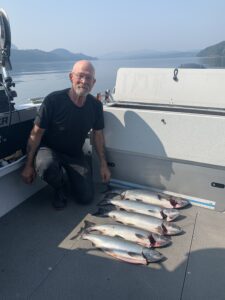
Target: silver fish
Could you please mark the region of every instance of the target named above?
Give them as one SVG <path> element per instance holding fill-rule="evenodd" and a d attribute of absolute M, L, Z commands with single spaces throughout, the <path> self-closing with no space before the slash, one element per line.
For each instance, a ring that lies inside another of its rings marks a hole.
<path fill-rule="evenodd" d="M 82 236 L 83 239 L 91 241 L 94 246 L 101 249 L 106 253 L 116 258 L 130 263 L 147 265 L 148 263 L 155 262 L 159 261 L 163 259 L 163 255 L 157 251 L 153 250 L 125 240 L 119 238 L 96 234 L 90 233 L 84 233 Z"/>
<path fill-rule="evenodd" d="M 179 213 L 176 209 L 170 208 L 162 208 L 158 206 L 149 204 L 138 200 L 134 201 L 124 199 L 122 200 L 121 201 L 120 196 L 114 196 L 114 197 L 110 199 L 111 198 L 103 199 L 104 200 L 99 203 L 100 206 L 105 205 L 109 205 L 111 204 L 124 210 L 133 212 L 140 213 L 151 216 L 161 219 L 166 219 L 167 221 L 171 221 L 176 219 L 179 215 Z"/>
<path fill-rule="evenodd" d="M 189 201 L 181 198 L 162 193 L 153 192 L 148 190 L 140 189 L 119 190 L 115 189 L 116 190 L 110 190 L 112 191 L 106 193 L 106 198 L 110 198 L 113 195 L 120 195 L 121 199 L 126 199 L 137 200 L 147 203 L 155 205 L 158 205 L 167 208 L 177 208 L 177 209 L 185 207 L 190 204 Z"/>
<path fill-rule="evenodd" d="M 113 219 L 126 225 L 129 225 L 142 229 L 155 233 L 162 235 L 174 235 L 178 234 L 182 232 L 182 229 L 177 225 L 171 222 L 164 221 L 153 217 L 137 213 L 122 211 L 112 210 L 108 210 L 101 208 L 100 208 L 98 212 L 93 215 L 97 215 L 95 216 L 109 217 Z"/>
<path fill-rule="evenodd" d="M 170 239 L 161 235 L 156 234 L 148 231 L 133 227 L 120 224 L 101 224 L 97 225 L 91 222 L 87 221 L 85 221 L 85 226 L 83 230 L 86 232 L 90 232 L 95 231 L 102 233 L 102 234 L 114 237 L 120 237 L 126 240 L 137 243 L 145 247 L 153 247 L 151 248 L 161 247 L 165 246 L 171 243 Z"/>

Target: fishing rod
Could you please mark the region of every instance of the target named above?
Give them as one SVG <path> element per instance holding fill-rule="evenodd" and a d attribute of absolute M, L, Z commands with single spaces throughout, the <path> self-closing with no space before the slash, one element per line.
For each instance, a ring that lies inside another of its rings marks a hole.
<path fill-rule="evenodd" d="M 11 33 L 9 20 L 7 15 L 5 11 L 0 7 L 0 112 L 6 112 L 8 111 L 10 115 L 8 124 L 11 125 L 11 120 L 12 110 L 14 110 L 14 105 L 13 100 L 17 95 L 15 91 L 10 89 L 15 86 L 15 84 L 10 76 L 9 77 L 8 71 L 12 70 L 10 59 L 11 45 Z"/>

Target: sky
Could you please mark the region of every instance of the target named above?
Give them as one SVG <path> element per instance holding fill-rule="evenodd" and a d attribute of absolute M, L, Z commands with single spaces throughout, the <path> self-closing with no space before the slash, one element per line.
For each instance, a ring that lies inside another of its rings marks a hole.
<path fill-rule="evenodd" d="M 58 48 L 65 48 L 72 52 L 95 56 L 115 52 L 126 52 L 142 50 L 171 51 L 176 50 L 181 51 L 200 50 L 225 40 L 225 0 L 88 0 L 84 1 L 74 0 L 55 1 L 51 0 L 1 0 L 0 7 L 4 9 L 8 15 L 11 27 L 12 42 L 20 49 L 37 49 L 48 51 Z"/>

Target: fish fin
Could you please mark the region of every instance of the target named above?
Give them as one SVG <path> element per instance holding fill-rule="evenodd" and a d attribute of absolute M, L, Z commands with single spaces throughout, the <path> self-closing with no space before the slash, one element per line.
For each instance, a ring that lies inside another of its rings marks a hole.
<path fill-rule="evenodd" d="M 128 255 L 132 257 L 139 257 L 140 255 L 140 254 L 133 252 L 128 252 Z"/>
<path fill-rule="evenodd" d="M 114 249 L 106 248 L 108 247 L 100 247 L 99 249 L 104 252 L 107 253 L 108 253 L 108 254 L 113 256 L 114 252 Z"/>
<path fill-rule="evenodd" d="M 122 237 L 120 235 L 116 235 L 113 237 L 120 238 L 121 240 Z"/>
<path fill-rule="evenodd" d="M 102 248 L 100 249 L 108 253 L 114 254 L 115 252 L 115 250 L 113 249 L 106 248 Z M 129 252 L 128 250 L 127 254 L 131 257 L 140 257 L 140 254 L 133 252 Z M 121 252 L 123 252 L 122 250 Z"/>
<path fill-rule="evenodd" d="M 119 224 L 123 224 L 124 226 L 124 223 L 118 220 L 116 220 Z M 126 225 L 127 225 L 127 224 L 126 223 Z"/>
<path fill-rule="evenodd" d="M 146 238 L 142 235 L 137 233 L 135 233 L 135 236 L 139 238 L 140 239 L 144 239 Z"/>
<path fill-rule="evenodd" d="M 143 200 L 136 198 L 135 201 L 138 202 L 142 202 L 143 204 Z"/>
<path fill-rule="evenodd" d="M 123 208 L 119 208 L 120 211 L 125 211 L 127 210 Z"/>
<path fill-rule="evenodd" d="M 130 226 L 134 226 L 134 224 L 130 223 L 126 223 L 126 225 Z"/>

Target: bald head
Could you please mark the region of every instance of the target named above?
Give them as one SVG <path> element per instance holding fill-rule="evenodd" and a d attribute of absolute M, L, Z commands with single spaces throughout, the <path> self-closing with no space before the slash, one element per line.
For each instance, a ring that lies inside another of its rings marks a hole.
<path fill-rule="evenodd" d="M 90 73 L 93 77 L 94 79 L 95 77 L 95 71 L 94 67 L 89 61 L 85 60 L 79 60 L 81 61 L 77 61 L 74 65 L 72 71 L 72 73 L 86 72 Z"/>

